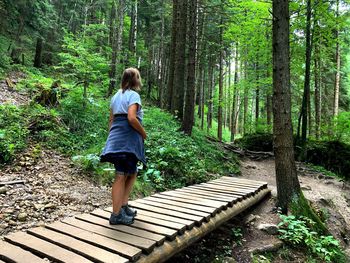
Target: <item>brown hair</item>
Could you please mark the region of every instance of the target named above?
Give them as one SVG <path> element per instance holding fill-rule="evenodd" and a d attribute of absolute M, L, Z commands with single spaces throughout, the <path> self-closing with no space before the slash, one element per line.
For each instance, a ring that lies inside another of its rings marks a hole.
<path fill-rule="evenodd" d="M 124 91 L 129 88 L 136 91 L 139 91 L 142 85 L 140 73 L 138 69 L 134 68 L 131 67 L 124 70 L 122 77 L 121 85 L 121 89 Z"/>

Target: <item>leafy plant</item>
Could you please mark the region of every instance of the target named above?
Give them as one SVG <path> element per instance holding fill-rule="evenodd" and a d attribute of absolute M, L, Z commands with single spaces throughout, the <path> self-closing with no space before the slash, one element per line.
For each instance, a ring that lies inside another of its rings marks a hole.
<path fill-rule="evenodd" d="M 293 215 L 280 215 L 281 221 L 278 226 L 280 234 L 279 238 L 294 247 L 305 248 L 311 253 L 315 255 L 323 260 L 327 262 L 345 262 L 344 252 L 342 251 L 338 241 L 332 236 L 328 236 L 320 235 L 316 232 L 311 230 L 313 225 L 315 224 L 313 221 L 306 217 L 301 216 L 297 217 Z"/>

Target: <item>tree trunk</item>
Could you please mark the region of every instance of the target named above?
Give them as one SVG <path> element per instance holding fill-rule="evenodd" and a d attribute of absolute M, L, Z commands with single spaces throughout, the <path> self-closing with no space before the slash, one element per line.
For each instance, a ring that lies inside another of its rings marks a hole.
<path fill-rule="evenodd" d="M 132 7 L 131 8 L 131 21 L 129 33 L 128 46 L 130 53 L 131 57 L 134 58 L 136 57 L 136 49 L 137 33 L 138 13 L 138 0 L 135 0 L 131 1 L 131 3 Z M 128 59 L 128 60 L 130 64 L 130 59 Z"/>
<path fill-rule="evenodd" d="M 321 74 L 320 69 L 321 71 L 320 62 L 321 64 L 320 57 L 320 45 L 319 41 L 320 39 L 319 38 L 317 42 L 316 40 L 315 50 L 314 65 L 314 75 L 315 95 L 315 135 L 317 140 L 321 139 L 320 138 L 321 115 Z"/>
<path fill-rule="evenodd" d="M 174 80 L 175 60 L 176 51 L 177 33 L 178 14 L 179 4 L 179 0 L 173 0 L 172 24 L 171 40 L 170 53 L 169 70 L 167 88 L 167 95 L 168 93 L 167 102 L 167 109 L 170 111 L 172 108 L 172 102 L 174 86 Z"/>
<path fill-rule="evenodd" d="M 188 52 L 187 56 L 188 60 L 188 64 L 187 68 L 188 72 L 187 77 L 187 87 L 185 99 L 185 104 L 183 120 L 182 125 L 183 130 L 186 134 L 191 135 L 194 122 L 195 100 L 195 92 L 196 88 L 195 84 L 196 68 L 196 43 L 197 37 L 196 35 L 197 27 L 196 23 L 197 19 L 197 0 L 190 0 L 188 6 L 189 11 L 188 26 L 188 32 L 187 30 L 188 38 Z"/>
<path fill-rule="evenodd" d="M 234 82 L 233 95 L 232 102 L 231 129 L 231 136 L 230 141 L 234 143 L 234 139 L 236 131 L 237 115 L 238 117 L 237 108 L 238 104 L 237 98 L 238 97 L 236 93 L 238 92 L 237 86 L 238 82 L 238 42 L 236 42 L 235 51 L 235 55 L 234 74 Z"/>
<path fill-rule="evenodd" d="M 209 70 L 208 77 L 208 103 L 207 122 L 207 132 L 208 130 L 208 133 L 212 126 L 213 104 L 213 98 L 214 80 L 214 64 L 213 59 L 211 56 L 209 63 L 208 68 L 209 66 L 208 72 Z"/>
<path fill-rule="evenodd" d="M 274 126 L 273 130 L 274 134 L 274 147 L 276 171 L 277 197 L 277 206 L 281 208 L 285 214 L 293 197 L 300 194 L 300 185 L 298 179 L 294 157 L 293 138 L 293 131 L 291 119 L 291 101 L 290 78 L 290 64 L 289 25 L 289 4 L 288 0 L 274 0 L 273 3 L 273 102 Z"/>
<path fill-rule="evenodd" d="M 43 43 L 43 39 L 39 37 L 38 39 L 37 37 L 36 50 L 34 61 L 34 67 L 39 68 L 42 66 L 42 55 Z"/>
<path fill-rule="evenodd" d="M 245 135 L 246 133 L 247 118 L 248 108 L 248 65 L 247 58 L 245 58 L 244 67 L 244 81 L 245 79 L 244 88 L 244 92 L 243 97 L 244 95 L 243 101 L 244 99 L 243 117 L 242 130 L 242 135 Z M 247 56 L 247 52 L 246 50 L 246 54 Z"/>
<path fill-rule="evenodd" d="M 179 0 L 179 5 L 177 9 L 179 18 L 177 24 L 176 35 L 177 33 L 176 40 L 177 38 L 176 45 L 175 61 L 174 76 L 173 93 L 172 100 L 172 107 L 171 112 L 177 116 L 182 121 L 183 115 L 184 97 L 185 85 L 185 72 L 186 66 L 185 61 L 186 63 L 185 53 L 186 47 L 187 9 L 187 0 Z"/>
<path fill-rule="evenodd" d="M 311 55 L 311 51 L 312 47 L 311 38 L 311 0 L 307 0 L 307 9 L 306 32 L 306 40 L 305 69 L 304 92 L 302 103 L 301 116 L 301 126 L 302 132 L 301 139 L 303 150 L 304 148 L 306 143 L 307 135 L 308 117 L 308 113 L 309 109 L 308 109 L 310 98 L 310 77 Z"/>
<path fill-rule="evenodd" d="M 340 54 L 339 35 L 339 31 L 338 24 L 339 22 L 337 21 L 336 37 L 336 71 L 334 89 L 334 100 L 333 113 L 333 117 L 335 117 L 338 115 L 339 109 L 339 98 L 340 78 Z M 337 4 L 336 17 L 338 20 L 339 14 L 339 0 L 337 0 Z"/>
<path fill-rule="evenodd" d="M 119 2 L 117 10 L 117 16 L 119 20 L 118 23 L 118 28 L 116 34 L 114 35 L 115 39 L 112 41 L 113 45 L 112 50 L 112 55 L 111 68 L 109 73 L 110 81 L 107 96 L 108 97 L 112 94 L 115 88 L 116 82 L 117 59 L 122 46 L 122 38 L 124 19 L 124 2 L 123 0 L 119 0 Z"/>
<path fill-rule="evenodd" d="M 220 42 L 219 67 L 219 91 L 218 110 L 218 129 L 217 134 L 219 142 L 220 141 L 222 141 L 222 122 L 223 106 L 222 108 L 223 100 L 223 46 L 222 48 L 223 42 L 223 29 L 222 24 L 223 26 L 223 20 L 221 16 L 220 27 Z"/>

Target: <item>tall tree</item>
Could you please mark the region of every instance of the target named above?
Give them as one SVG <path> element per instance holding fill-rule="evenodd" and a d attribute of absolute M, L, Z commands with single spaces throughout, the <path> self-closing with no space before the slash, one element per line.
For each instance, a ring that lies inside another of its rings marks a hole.
<path fill-rule="evenodd" d="M 196 81 L 195 83 L 196 69 L 196 50 L 197 42 L 196 44 L 197 36 L 197 0 L 190 0 L 188 3 L 188 28 L 187 32 L 189 44 L 188 42 L 188 51 L 187 56 L 188 60 L 187 71 L 187 80 L 185 100 L 184 114 L 182 124 L 182 129 L 186 134 L 191 135 L 194 122 L 195 100 L 195 87 Z"/>
<path fill-rule="evenodd" d="M 123 26 L 124 22 L 124 0 L 119 0 L 118 6 L 118 8 L 113 0 L 113 4 L 114 8 L 117 8 L 116 15 L 117 13 L 118 22 L 118 26 L 115 30 L 113 34 L 113 40 L 111 41 L 112 45 L 112 58 L 110 71 L 109 73 L 110 81 L 107 93 L 107 96 L 110 96 L 113 92 L 115 88 L 116 82 L 116 75 L 117 65 L 120 49 L 121 51 L 122 45 Z M 113 17 L 110 18 L 113 19 Z"/>
<path fill-rule="evenodd" d="M 219 91 L 218 110 L 218 137 L 219 141 L 222 141 L 222 128 L 223 108 L 223 46 L 222 48 L 223 42 L 223 19 L 221 15 L 220 22 L 220 41 L 219 60 Z"/>
<path fill-rule="evenodd" d="M 186 59 L 185 54 L 186 46 L 187 10 L 187 0 L 179 0 L 178 3 L 177 14 L 178 18 L 176 26 L 177 27 L 176 32 L 176 43 L 175 62 L 174 73 L 173 94 L 171 108 L 172 112 L 182 121 L 183 115 L 184 98 L 185 84 L 185 79 Z"/>
<path fill-rule="evenodd" d="M 274 146 L 276 173 L 277 195 L 277 206 L 281 208 L 283 212 L 287 212 L 289 206 L 294 196 L 299 196 L 301 190 L 297 175 L 296 166 L 294 158 L 293 137 L 293 131 L 291 119 L 291 101 L 290 78 L 290 56 L 289 52 L 290 48 L 289 39 L 289 0 L 273 0 L 273 37 L 272 41 L 273 49 L 273 112 L 274 116 L 273 120 Z"/>
<path fill-rule="evenodd" d="M 336 53 L 335 57 L 336 61 L 336 71 L 334 87 L 334 100 L 333 111 L 333 115 L 335 118 L 338 114 L 339 110 L 339 99 L 340 79 L 340 54 L 339 35 L 339 20 L 338 22 L 339 16 L 339 0 L 337 0 L 336 3 L 336 37 Z"/>

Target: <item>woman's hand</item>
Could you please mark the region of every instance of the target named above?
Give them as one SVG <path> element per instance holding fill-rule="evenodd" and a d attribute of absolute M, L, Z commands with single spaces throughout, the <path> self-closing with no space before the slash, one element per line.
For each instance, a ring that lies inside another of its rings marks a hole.
<path fill-rule="evenodd" d="M 137 113 L 138 107 L 139 105 L 135 103 L 135 104 L 130 105 L 128 109 L 128 121 L 131 126 L 140 133 L 144 141 L 147 137 L 147 135 L 143 127 L 137 118 Z"/>

